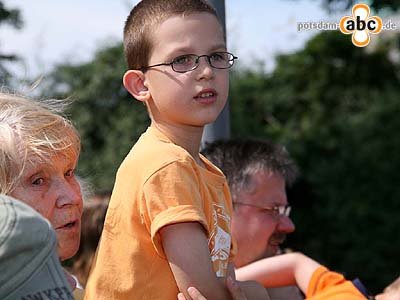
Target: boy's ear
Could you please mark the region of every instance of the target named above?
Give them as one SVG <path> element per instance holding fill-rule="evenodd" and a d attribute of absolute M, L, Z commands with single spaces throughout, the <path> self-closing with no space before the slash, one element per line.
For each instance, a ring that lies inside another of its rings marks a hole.
<path fill-rule="evenodd" d="M 128 70 L 124 75 L 123 77 L 123 81 L 124 87 L 128 90 L 130 94 L 138 100 L 144 102 L 146 102 L 150 97 L 150 93 L 148 89 L 145 85 L 145 76 L 142 71 L 136 70 Z"/>

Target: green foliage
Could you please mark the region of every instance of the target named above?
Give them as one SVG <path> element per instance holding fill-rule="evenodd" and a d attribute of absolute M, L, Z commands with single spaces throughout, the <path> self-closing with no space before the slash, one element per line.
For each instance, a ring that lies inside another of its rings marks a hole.
<path fill-rule="evenodd" d="M 6 8 L 3 3 L 3 1 L 0 1 L 0 25 L 6 24 L 10 25 L 16 29 L 22 28 L 22 19 L 19 10 Z M 7 54 L 0 52 L 0 85 L 8 84 L 10 79 L 11 75 L 7 68 L 3 65 L 5 61 L 15 61 L 19 59 L 13 54 Z"/>
<path fill-rule="evenodd" d="M 18 29 L 22 28 L 22 21 L 20 13 L 21 12 L 17 9 L 10 9 L 6 8 L 3 2 L 4 1 L 0 1 L 0 24 L 3 23 L 7 23 L 12 26 Z"/>
<path fill-rule="evenodd" d="M 377 47 L 375 51 L 368 51 L 354 47 L 348 37 L 336 32 L 325 32 L 311 39 L 304 49 L 296 53 L 277 57 L 277 66 L 272 74 L 264 74 L 250 70 L 234 73 L 230 97 L 232 128 L 235 137 L 248 135 L 266 137 L 285 144 L 302 169 L 302 175 L 297 185 L 291 190 L 290 199 L 295 206 L 294 217 L 298 230 L 289 240 L 289 246 L 302 251 L 333 268 L 345 272 L 350 278 L 358 276 L 374 291 L 380 290 L 398 275 L 400 240 L 400 218 L 396 217 L 399 212 L 400 183 L 400 141 L 397 134 L 400 130 L 399 67 L 388 59 L 388 48 Z"/>
<path fill-rule="evenodd" d="M 50 76 L 44 93 L 45 97 L 71 97 L 73 101 L 68 112 L 81 135 L 82 141 L 82 153 L 78 171 L 93 184 L 94 189 L 98 191 L 110 191 L 113 187 L 115 175 L 118 167 L 137 139 L 149 124 L 147 111 L 143 105 L 131 97 L 122 85 L 122 76 L 126 69 L 121 43 L 99 50 L 92 62 L 76 65 L 59 65 Z"/>

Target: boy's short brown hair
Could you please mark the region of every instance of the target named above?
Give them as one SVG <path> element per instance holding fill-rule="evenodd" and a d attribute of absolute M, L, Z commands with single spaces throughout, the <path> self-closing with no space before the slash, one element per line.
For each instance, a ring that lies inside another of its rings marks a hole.
<path fill-rule="evenodd" d="M 152 51 L 153 44 L 151 39 L 151 35 L 156 26 L 168 18 L 175 15 L 185 15 L 193 13 L 205 12 L 213 15 L 218 19 L 216 12 L 212 6 L 203 0 L 143 0 L 133 8 L 126 21 L 124 29 L 124 48 L 125 56 L 129 69 L 138 70 L 147 65 Z"/>

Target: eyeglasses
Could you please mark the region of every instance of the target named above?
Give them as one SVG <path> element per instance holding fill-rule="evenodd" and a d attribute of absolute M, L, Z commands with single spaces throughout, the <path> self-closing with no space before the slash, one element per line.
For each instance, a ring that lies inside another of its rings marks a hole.
<path fill-rule="evenodd" d="M 215 52 L 209 55 L 202 55 L 188 54 L 179 56 L 175 58 L 170 62 L 162 63 L 149 66 L 142 67 L 140 70 L 144 72 L 145 71 L 150 68 L 166 65 L 167 66 L 171 66 L 174 71 L 179 73 L 183 73 L 194 70 L 199 66 L 199 61 L 201 57 L 205 57 L 211 67 L 218 69 L 226 69 L 232 67 L 236 58 L 237 59 L 239 58 L 228 52 Z"/>
<path fill-rule="evenodd" d="M 254 207 L 266 212 L 270 213 L 273 217 L 284 216 L 289 217 L 291 210 L 291 206 L 289 205 L 285 205 L 270 207 L 261 207 L 256 205 L 239 202 L 234 202 L 234 204 L 236 204 Z"/>

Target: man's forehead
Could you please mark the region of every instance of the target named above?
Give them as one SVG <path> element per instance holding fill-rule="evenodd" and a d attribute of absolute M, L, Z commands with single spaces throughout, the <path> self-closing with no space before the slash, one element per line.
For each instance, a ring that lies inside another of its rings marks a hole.
<path fill-rule="evenodd" d="M 285 182 L 283 176 L 277 173 L 274 173 L 268 170 L 260 170 L 248 175 L 248 180 L 247 180 L 243 191 L 239 192 L 243 202 L 243 198 L 247 198 L 253 204 L 259 204 L 257 205 L 265 204 L 274 206 L 275 205 L 287 205 L 287 200 L 285 188 Z"/>
<path fill-rule="evenodd" d="M 267 185 L 276 185 L 277 188 L 279 186 L 285 188 L 285 182 L 284 178 L 280 173 L 272 171 L 268 169 L 256 169 L 248 172 L 247 172 L 245 180 L 246 186 L 250 187 L 249 188 L 249 191 L 253 191 L 261 188 L 262 186 Z"/>

